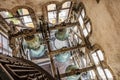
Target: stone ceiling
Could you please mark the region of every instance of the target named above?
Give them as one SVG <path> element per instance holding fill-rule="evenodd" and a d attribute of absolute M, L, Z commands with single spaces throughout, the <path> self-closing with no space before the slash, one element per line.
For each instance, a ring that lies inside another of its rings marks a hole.
<path fill-rule="evenodd" d="M 0 8 L 9 9 L 9 10 L 17 6 L 27 6 L 31 8 L 35 11 L 36 15 L 38 15 L 42 14 L 42 9 L 43 5 L 45 5 L 47 3 L 55 1 L 55 2 L 59 2 L 68 1 L 66 0 L 0 0 Z M 72 0 L 74 1 L 76 0 Z"/>

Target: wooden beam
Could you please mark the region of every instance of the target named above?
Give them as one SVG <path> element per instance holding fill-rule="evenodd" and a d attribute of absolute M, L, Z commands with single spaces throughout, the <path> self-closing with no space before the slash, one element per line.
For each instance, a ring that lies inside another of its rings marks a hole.
<path fill-rule="evenodd" d="M 30 16 L 30 14 L 26 14 L 28 15 L 22 15 L 10 17 L 4 18 L 5 19 L 17 18 L 23 17 L 26 16 Z"/>
<path fill-rule="evenodd" d="M 62 29 L 67 28 L 73 27 L 79 24 L 79 22 L 74 22 L 76 23 L 69 23 L 61 24 L 50 27 L 50 30 Z"/>
<path fill-rule="evenodd" d="M 65 73 L 61 74 L 60 75 L 61 78 L 74 75 L 77 74 L 79 74 L 83 72 L 86 72 L 95 68 L 95 65 L 93 65 L 93 66 L 80 69 L 77 69 L 73 70 L 70 72 Z"/>
<path fill-rule="evenodd" d="M 50 55 L 53 55 L 65 52 L 75 50 L 86 46 L 84 45 L 79 45 L 75 46 L 67 48 L 58 49 L 50 52 Z"/>
<path fill-rule="evenodd" d="M 12 34 L 11 37 L 17 37 L 15 38 L 23 36 L 24 38 L 24 36 L 28 36 L 34 34 L 41 33 L 41 32 L 38 27 L 38 29 L 32 28 L 34 29 L 24 29 L 20 31 L 15 34 Z M 53 30 L 62 29 L 71 27 L 75 27 L 74 26 L 79 24 L 79 22 L 75 22 L 77 23 L 65 23 L 64 25 L 62 24 L 57 25 L 53 26 L 50 27 L 50 31 Z"/>

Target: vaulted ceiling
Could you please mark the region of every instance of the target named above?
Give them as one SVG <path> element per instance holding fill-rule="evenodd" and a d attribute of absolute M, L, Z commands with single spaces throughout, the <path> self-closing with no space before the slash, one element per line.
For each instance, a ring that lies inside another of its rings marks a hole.
<path fill-rule="evenodd" d="M 35 11 L 36 15 L 38 15 L 38 16 L 42 14 L 42 8 L 45 4 L 48 4 L 52 2 L 60 3 L 59 4 L 67 0 L 0 0 L 0 8 L 9 9 L 9 10 L 17 6 L 27 6 L 31 8 Z M 73 0 L 73 1 L 76 1 L 76 0 Z M 72 0 L 71 1 L 72 1 Z"/>

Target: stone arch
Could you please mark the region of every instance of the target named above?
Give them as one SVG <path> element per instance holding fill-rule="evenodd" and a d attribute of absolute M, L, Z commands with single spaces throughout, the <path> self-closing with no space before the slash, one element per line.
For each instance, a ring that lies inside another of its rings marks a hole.
<path fill-rule="evenodd" d="M 16 14 L 16 11 L 19 9 L 23 9 L 21 8 L 26 9 L 27 9 L 29 13 L 30 17 L 31 16 L 33 23 L 35 26 L 36 28 L 37 26 L 37 22 L 36 15 L 33 9 L 30 7 L 22 5 L 23 6 L 17 6 L 13 8 L 12 9 L 14 14 Z"/>
<path fill-rule="evenodd" d="M 107 63 L 107 59 L 105 55 L 104 49 L 98 44 L 94 44 L 93 46 L 93 50 L 91 54 L 92 54 L 97 51 L 100 50 L 101 50 L 103 55 L 104 59 L 102 62 L 103 70 L 108 69 L 112 75 L 113 79 L 117 80 L 116 79 L 116 78 L 113 72 L 113 71 Z"/>

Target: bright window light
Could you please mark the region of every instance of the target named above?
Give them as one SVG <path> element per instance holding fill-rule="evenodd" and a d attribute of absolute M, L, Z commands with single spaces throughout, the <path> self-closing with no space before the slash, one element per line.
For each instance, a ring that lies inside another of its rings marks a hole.
<path fill-rule="evenodd" d="M 97 70 L 100 76 L 99 75 L 99 80 L 106 80 L 106 77 L 102 68 L 101 67 L 97 67 Z"/>
<path fill-rule="evenodd" d="M 4 37 L 3 38 L 3 47 L 4 49 L 8 49 L 8 39 Z"/>
<path fill-rule="evenodd" d="M 86 27 L 84 30 L 83 28 L 83 33 L 85 37 L 89 35 L 88 34 Z"/>
<path fill-rule="evenodd" d="M 22 8 L 23 9 L 18 9 L 19 16 L 20 15 L 28 15 L 29 13 L 30 12 L 26 9 Z"/>
<path fill-rule="evenodd" d="M 89 71 L 90 79 L 95 79 L 95 75 L 96 76 L 94 71 L 92 70 Z"/>
<path fill-rule="evenodd" d="M 69 8 L 71 4 L 71 1 L 66 1 L 68 2 L 63 3 L 62 8 Z"/>
<path fill-rule="evenodd" d="M 48 18 L 50 23 L 55 24 L 56 22 L 56 11 L 52 11 L 54 12 L 48 12 Z"/>
<path fill-rule="evenodd" d="M 76 35 L 74 35 L 75 39 L 78 40 L 78 36 Z"/>
<path fill-rule="evenodd" d="M 25 23 L 29 23 L 33 21 L 32 20 L 30 16 L 24 16 L 23 19 L 24 24 Z"/>
<path fill-rule="evenodd" d="M 16 18 L 9 18 L 11 19 L 6 19 L 7 23 L 10 23 L 10 21 L 13 21 L 14 24 L 21 24 L 21 22 Z"/>
<path fill-rule="evenodd" d="M 56 18 L 56 11 L 52 11 L 54 12 L 48 12 L 48 17 L 49 19 L 54 18 Z"/>
<path fill-rule="evenodd" d="M 34 28 L 34 24 L 32 23 L 26 23 L 28 24 L 24 24 L 28 27 Z"/>
<path fill-rule="evenodd" d="M 69 45 L 66 43 L 68 41 L 61 41 L 56 39 L 55 41 L 55 45 L 57 49 L 60 49 Z M 59 44 L 59 45 L 58 46 L 58 44 Z"/>
<path fill-rule="evenodd" d="M 76 25 L 73 29 L 76 33 L 77 32 L 78 28 Z"/>
<path fill-rule="evenodd" d="M 85 11 L 86 10 L 82 9 L 81 14 L 84 20 L 85 16 Z"/>
<path fill-rule="evenodd" d="M 56 10 L 56 4 L 51 4 L 47 6 L 47 10 L 49 11 L 52 10 Z"/>
<path fill-rule="evenodd" d="M 69 11 L 69 9 L 64 9 L 66 10 L 60 10 L 59 17 L 59 22 L 62 22 L 67 19 Z"/>
<path fill-rule="evenodd" d="M 5 11 L 1 11 L 0 14 L 3 18 L 7 18 L 12 17 L 14 16 L 9 12 Z"/>
<path fill-rule="evenodd" d="M 79 23 L 83 30 L 84 23 L 82 18 L 80 14 L 79 19 Z"/>
<path fill-rule="evenodd" d="M 113 77 L 109 69 L 104 69 L 108 79 L 111 80 L 113 80 Z"/>
<path fill-rule="evenodd" d="M 99 64 L 99 60 L 95 52 L 92 54 L 92 57 L 94 61 L 94 62 L 97 66 Z"/>
<path fill-rule="evenodd" d="M 89 33 L 91 30 L 91 25 L 89 20 L 86 24 L 86 27 Z"/>
<path fill-rule="evenodd" d="M 81 38 L 80 40 L 79 38 L 79 44 L 83 43 L 82 42 Z"/>
<path fill-rule="evenodd" d="M 102 62 L 104 60 L 104 56 L 101 50 L 98 50 L 97 52 L 98 56 Z"/>
<path fill-rule="evenodd" d="M 18 11 L 19 15 L 23 15 L 24 16 L 20 17 L 21 21 L 25 24 L 25 26 L 29 27 L 34 28 L 34 26 L 31 16 L 30 17 L 28 9 L 22 8 L 20 9 L 18 9 Z"/>

